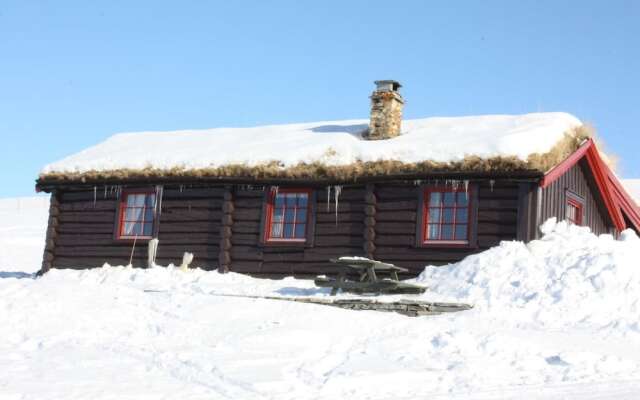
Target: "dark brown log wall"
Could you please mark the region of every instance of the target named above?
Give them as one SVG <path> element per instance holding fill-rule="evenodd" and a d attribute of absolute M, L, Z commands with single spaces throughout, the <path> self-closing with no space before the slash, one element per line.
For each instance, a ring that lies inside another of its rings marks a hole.
<path fill-rule="evenodd" d="M 59 212 L 52 265 L 58 268 L 81 268 L 102 266 L 106 262 L 112 265 L 128 265 L 132 252 L 133 242 L 116 240 L 114 234 L 116 227 L 116 216 L 118 205 L 118 190 L 98 188 L 94 195 L 94 189 L 61 192 L 58 196 L 59 204 Z M 158 236 L 160 242 L 156 262 L 161 265 L 180 264 L 185 251 L 194 253 L 194 260 L 191 266 L 214 270 L 218 265 L 224 188 L 193 189 L 165 188 L 159 220 L 160 229 Z M 137 240 L 131 263 L 137 267 L 147 266 L 147 240 Z"/>
<path fill-rule="evenodd" d="M 613 225 L 602 205 L 604 204 L 589 168 L 585 164 L 586 160 L 582 160 L 550 185 L 542 189 L 540 203 L 540 223 L 545 222 L 548 218 L 555 217 L 560 221 L 565 220 L 566 202 L 567 202 L 566 195 L 567 190 L 574 192 L 584 199 L 584 207 L 583 224 L 590 227 L 595 234 L 612 233 L 613 229 Z M 539 230 L 536 234 L 540 235 Z"/>
<path fill-rule="evenodd" d="M 482 181 L 472 184 L 476 199 L 477 215 L 476 242 L 465 248 L 420 247 L 416 237 L 419 199 L 422 186 L 411 183 L 387 183 L 345 186 L 339 196 L 337 212 L 333 190 L 327 198 L 327 187 L 315 187 L 315 219 L 313 240 L 302 246 L 265 245 L 261 242 L 263 210 L 267 186 L 224 186 L 205 188 L 189 188 L 165 187 L 158 229 L 159 244 L 157 261 L 159 265 L 179 264 L 185 251 L 194 253 L 193 267 L 257 274 L 268 276 L 333 274 L 337 271 L 327 262 L 331 258 L 346 255 L 371 257 L 409 268 L 412 274 L 420 273 L 425 265 L 439 265 L 456 261 L 497 244 L 502 240 L 516 239 L 520 188 L 519 183 Z M 53 267 L 68 268 L 98 267 L 107 262 L 113 265 L 128 264 L 133 242 L 115 240 L 114 236 L 118 199 L 117 191 L 98 189 L 95 201 L 93 189 L 60 192 L 56 197 L 55 240 L 46 252 Z M 139 241 L 133 254 L 133 266 L 146 267 L 147 249 L 146 241 Z"/>

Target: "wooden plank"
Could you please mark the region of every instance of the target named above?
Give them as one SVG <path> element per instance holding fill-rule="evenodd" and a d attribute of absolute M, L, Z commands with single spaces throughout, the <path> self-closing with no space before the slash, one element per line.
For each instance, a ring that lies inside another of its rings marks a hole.
<path fill-rule="evenodd" d="M 391 200 L 391 201 L 404 200 L 412 201 L 417 199 L 420 188 L 417 186 L 395 186 L 386 184 L 383 186 L 381 184 L 376 186 L 376 190 L 375 193 L 377 197 L 379 203 Z"/>
<path fill-rule="evenodd" d="M 260 241 L 260 236 L 257 234 L 244 234 L 233 232 L 232 239 L 232 245 L 253 245 L 257 246 Z"/>
<path fill-rule="evenodd" d="M 478 204 L 479 209 L 496 210 L 504 210 L 506 209 L 517 210 L 518 202 L 517 198 L 513 199 L 480 199 Z"/>
<path fill-rule="evenodd" d="M 184 222 L 168 223 L 163 223 L 161 221 L 159 229 L 160 234 L 167 233 L 211 233 L 218 234 L 220 231 L 220 221 L 212 219 L 207 221 Z"/>
<path fill-rule="evenodd" d="M 122 257 L 127 258 L 130 256 L 133 244 L 114 244 L 110 246 L 56 246 L 56 256 L 67 257 L 81 256 L 96 257 Z M 182 245 L 167 245 L 159 246 L 158 251 L 158 257 L 163 257 L 177 255 L 181 257 L 184 252 L 191 252 L 201 257 L 211 253 L 217 256 L 217 246 L 197 245 L 184 244 Z M 146 257 L 147 253 L 147 242 L 139 243 L 138 241 L 134 252 L 137 256 Z"/>
<path fill-rule="evenodd" d="M 337 218 L 338 223 L 362 222 L 365 216 L 363 212 L 358 213 L 338 213 Z M 328 213 L 320 213 L 316 215 L 316 224 L 325 223 L 336 223 L 336 215 Z"/>
<path fill-rule="evenodd" d="M 478 209 L 478 224 L 489 223 L 517 224 L 517 210 L 498 210 Z"/>
<path fill-rule="evenodd" d="M 259 209 L 261 210 L 263 206 L 264 200 L 263 198 L 235 198 L 234 203 L 236 210 L 241 209 Z"/>
<path fill-rule="evenodd" d="M 260 222 L 254 221 L 235 221 L 232 227 L 233 232 L 234 236 L 236 233 L 245 234 L 260 234 Z"/>
<path fill-rule="evenodd" d="M 478 225 L 478 235 L 493 235 L 508 236 L 515 240 L 517 235 L 517 228 L 516 224 L 497 224 L 483 223 Z"/>
<path fill-rule="evenodd" d="M 182 190 L 175 188 L 165 187 L 163 191 L 164 199 L 169 200 L 169 199 L 200 198 L 222 198 L 224 191 L 224 187 L 194 188 L 186 186 Z"/>
<path fill-rule="evenodd" d="M 59 234 L 69 233 L 76 234 L 109 233 L 113 234 L 114 230 L 114 222 L 110 223 L 62 223 L 58 226 L 57 230 Z"/>
<path fill-rule="evenodd" d="M 177 209 L 212 209 L 217 210 L 221 209 L 223 200 L 220 197 L 216 198 L 194 198 L 168 199 L 165 197 L 162 202 L 162 206 L 163 212 L 170 210 Z"/>
<path fill-rule="evenodd" d="M 244 208 L 236 208 L 233 213 L 233 217 L 235 221 L 259 221 L 262 217 L 262 208 L 256 208 L 252 209 Z"/>

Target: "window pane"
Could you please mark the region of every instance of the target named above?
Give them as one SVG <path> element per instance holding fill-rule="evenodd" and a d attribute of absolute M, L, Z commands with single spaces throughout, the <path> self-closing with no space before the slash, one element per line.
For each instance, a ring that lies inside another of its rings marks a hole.
<path fill-rule="evenodd" d="M 430 208 L 429 210 L 428 221 L 431 223 L 439 223 L 441 220 L 441 209 L 437 208 Z"/>
<path fill-rule="evenodd" d="M 296 194 L 294 193 L 288 193 L 286 196 L 286 206 L 287 208 L 291 207 L 292 208 L 296 206 Z"/>
<path fill-rule="evenodd" d="M 282 208 L 284 205 L 285 200 L 284 196 L 285 195 L 280 193 L 276 195 L 275 202 L 275 207 L 278 208 Z"/>
<path fill-rule="evenodd" d="M 275 208 L 277 209 L 274 209 L 272 217 L 272 222 L 277 223 L 281 223 L 283 218 L 283 212 L 284 210 L 279 208 Z"/>
<path fill-rule="evenodd" d="M 271 229 L 271 237 L 274 238 L 281 238 L 282 236 L 283 229 L 283 225 L 280 223 L 273 223 Z"/>
<path fill-rule="evenodd" d="M 441 229 L 441 238 L 439 239 L 446 240 L 453 240 L 453 225 L 443 225 Z"/>
<path fill-rule="evenodd" d="M 141 220 L 142 217 L 142 213 L 143 209 L 141 208 L 127 208 L 125 211 L 125 221 L 137 221 Z"/>
<path fill-rule="evenodd" d="M 128 196 L 131 198 L 131 202 L 128 204 L 130 204 L 136 207 L 143 207 L 145 203 L 145 194 L 134 194 Z"/>
<path fill-rule="evenodd" d="M 430 239 L 438 239 L 439 237 L 439 225 L 435 224 L 430 224 L 428 225 L 427 234 L 427 238 Z"/>
<path fill-rule="evenodd" d="M 296 221 L 298 223 L 302 223 L 306 222 L 307 210 L 305 209 L 299 209 L 297 210 Z"/>
<path fill-rule="evenodd" d="M 287 208 L 286 210 L 285 208 L 285 223 L 293 223 L 294 221 L 295 209 L 291 208 Z"/>
<path fill-rule="evenodd" d="M 456 225 L 455 230 L 455 239 L 458 240 L 467 240 L 467 227 L 466 223 L 461 225 Z"/>
<path fill-rule="evenodd" d="M 293 224 L 285 224 L 284 233 L 284 238 L 293 238 L 294 226 Z"/>
<path fill-rule="evenodd" d="M 465 208 L 458 208 L 456 211 L 456 223 L 466 223 L 468 220 L 468 210 Z"/>
<path fill-rule="evenodd" d="M 441 193 L 437 192 L 431 192 L 429 198 L 429 205 L 432 206 L 439 206 L 441 202 Z"/>
<path fill-rule="evenodd" d="M 150 209 L 146 209 L 145 212 L 145 218 L 144 216 L 145 223 L 149 222 L 153 222 L 154 218 L 154 209 L 152 208 Z"/>
<path fill-rule="evenodd" d="M 468 197 L 469 197 L 467 192 L 458 192 L 457 195 L 457 202 L 458 206 L 467 207 L 468 203 Z"/>
<path fill-rule="evenodd" d="M 443 214 L 442 218 L 443 222 L 448 223 L 453 223 L 453 217 L 454 209 L 452 208 L 446 208 L 448 209 L 443 209 Z"/>
<path fill-rule="evenodd" d="M 127 236 L 134 236 L 141 235 L 143 229 L 142 228 L 142 223 L 138 222 L 126 222 L 125 225 L 124 235 Z"/>
<path fill-rule="evenodd" d="M 153 234 L 153 224 L 151 223 L 145 223 L 143 229 L 144 227 L 143 234 L 145 236 L 152 236 Z"/>
<path fill-rule="evenodd" d="M 443 202 L 444 206 L 452 206 L 456 203 L 455 202 L 456 193 L 452 192 L 446 192 L 444 193 Z"/>
<path fill-rule="evenodd" d="M 306 193 L 299 193 L 298 196 L 298 201 L 297 203 L 299 208 L 306 208 L 308 203 L 308 194 Z"/>
<path fill-rule="evenodd" d="M 155 194 L 149 194 L 145 196 L 145 205 L 150 208 L 154 208 L 155 206 Z"/>
<path fill-rule="evenodd" d="M 298 238 L 305 238 L 306 230 L 306 224 L 296 224 L 295 229 L 295 237 Z"/>

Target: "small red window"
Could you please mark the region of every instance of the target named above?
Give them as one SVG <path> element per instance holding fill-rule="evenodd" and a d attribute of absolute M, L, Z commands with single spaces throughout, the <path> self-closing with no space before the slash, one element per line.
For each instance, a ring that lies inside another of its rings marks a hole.
<path fill-rule="evenodd" d="M 429 188 L 425 190 L 423 210 L 423 243 L 452 244 L 467 244 L 469 241 L 471 221 L 470 220 L 470 193 L 464 189 L 444 188 Z"/>
<path fill-rule="evenodd" d="M 565 216 L 566 220 L 573 224 L 578 225 L 582 225 L 583 219 L 583 204 L 578 200 L 569 196 L 567 199 L 566 212 Z"/>
<path fill-rule="evenodd" d="M 123 239 L 148 238 L 152 238 L 155 218 L 155 204 L 156 196 L 154 192 L 125 192 L 122 197 L 120 211 L 118 238 Z"/>
<path fill-rule="evenodd" d="M 300 189 L 281 189 L 279 190 L 272 190 L 269 197 L 267 207 L 267 217 L 265 225 L 265 241 L 270 242 L 304 242 L 307 238 L 307 228 L 309 217 L 310 201 L 310 190 Z"/>

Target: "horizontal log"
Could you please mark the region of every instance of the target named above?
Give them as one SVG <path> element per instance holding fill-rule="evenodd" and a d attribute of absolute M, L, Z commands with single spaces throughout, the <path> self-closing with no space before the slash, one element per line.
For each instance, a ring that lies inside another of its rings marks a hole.
<path fill-rule="evenodd" d="M 222 213 L 220 210 L 202 209 L 187 209 L 183 208 L 179 209 L 174 208 L 172 209 L 163 208 L 163 212 L 159 216 L 161 224 L 174 223 L 208 221 L 218 221 L 222 218 Z"/>
<path fill-rule="evenodd" d="M 162 202 L 162 208 L 164 213 L 165 210 L 182 209 L 208 209 L 221 210 L 223 201 L 221 198 L 191 198 L 169 199 L 165 197 Z"/>
<path fill-rule="evenodd" d="M 263 253 L 261 249 L 257 247 L 253 246 L 242 246 L 238 245 L 232 247 L 230 252 L 233 262 L 237 260 L 252 261 L 263 261 Z"/>
<path fill-rule="evenodd" d="M 75 201 L 88 202 L 93 202 L 95 198 L 95 202 L 107 200 L 113 200 L 117 199 L 117 193 L 108 191 L 105 197 L 104 187 L 96 187 L 95 194 L 93 189 L 84 191 L 66 191 L 59 194 L 60 203 L 75 202 Z"/>
<path fill-rule="evenodd" d="M 314 246 L 317 247 L 329 247 L 340 246 L 353 247 L 362 246 L 364 242 L 364 239 L 362 235 L 332 235 L 328 236 L 320 236 L 315 239 Z"/>
<path fill-rule="evenodd" d="M 169 199 L 200 198 L 219 198 L 221 199 L 224 193 L 224 187 L 198 188 L 193 188 L 186 186 L 181 190 L 174 188 L 165 188 L 163 191 L 163 199 L 169 200 Z"/>
<path fill-rule="evenodd" d="M 118 202 L 115 200 L 97 200 L 96 202 L 90 201 L 64 202 L 60 203 L 58 207 L 61 212 L 70 211 L 99 211 L 110 210 L 115 211 L 117 207 Z"/>
<path fill-rule="evenodd" d="M 404 246 L 408 247 L 415 246 L 416 241 L 415 234 L 410 235 L 377 235 L 374 242 L 377 248 L 381 246 Z"/>
<path fill-rule="evenodd" d="M 233 213 L 233 219 L 236 221 L 260 221 L 262 217 L 262 208 L 255 208 L 251 209 L 245 208 L 237 208 Z"/>
<path fill-rule="evenodd" d="M 345 223 L 352 222 L 362 222 L 365 216 L 363 212 L 357 213 L 340 213 L 336 216 L 335 214 L 325 213 L 320 213 L 316 215 L 316 223 L 334 223 L 335 225 L 336 219 L 339 223 L 343 222 Z"/>
<path fill-rule="evenodd" d="M 517 228 L 517 224 L 499 224 L 483 223 L 478 225 L 477 229 L 478 235 L 487 235 L 510 236 L 516 239 Z"/>
<path fill-rule="evenodd" d="M 235 233 L 231 236 L 231 240 L 233 245 L 252 245 L 257 246 L 260 241 L 260 235 L 256 234 L 242 234 L 233 232 Z"/>
<path fill-rule="evenodd" d="M 388 222 L 377 222 L 375 226 L 376 237 L 382 236 L 390 234 L 408 234 L 415 233 L 416 229 L 416 225 L 415 221 L 409 222 Z"/>
<path fill-rule="evenodd" d="M 312 262 L 316 262 L 320 261 L 324 262 L 328 262 L 330 258 L 335 258 L 343 256 L 364 256 L 364 251 L 362 247 L 335 247 L 319 248 L 315 248 L 307 249 L 304 253 L 304 261 Z"/>
<path fill-rule="evenodd" d="M 481 249 L 487 249 L 491 247 L 497 246 L 501 241 L 511 241 L 516 239 L 512 236 L 508 235 L 507 236 L 487 235 L 478 235 L 478 244 Z"/>
<path fill-rule="evenodd" d="M 378 211 L 375 217 L 377 223 L 384 222 L 415 222 L 417 219 L 417 213 L 414 211 Z"/>
<path fill-rule="evenodd" d="M 114 230 L 114 222 L 109 223 L 61 223 L 57 230 L 58 234 L 71 233 L 83 234 L 100 233 L 109 233 L 113 234 Z"/>
<path fill-rule="evenodd" d="M 234 193 L 234 201 L 240 203 L 242 198 L 243 199 L 249 198 L 260 199 L 264 198 L 265 194 L 266 193 L 262 190 L 252 190 L 236 189 Z"/>
<path fill-rule="evenodd" d="M 233 234 L 239 233 L 244 234 L 244 233 L 253 234 L 259 234 L 260 228 L 260 222 L 256 221 L 237 221 L 232 225 Z"/>
<path fill-rule="evenodd" d="M 272 262 L 295 263 L 299 263 L 304 261 L 304 248 L 301 248 L 299 252 L 295 253 L 263 253 L 263 260 L 265 263 Z"/>
<path fill-rule="evenodd" d="M 119 257 L 128 258 L 132 252 L 133 243 L 129 244 L 115 244 L 111 246 L 57 246 L 55 250 L 56 257 L 78 257 L 82 256 L 99 257 Z M 158 257 L 181 257 L 184 252 L 192 252 L 200 258 L 212 258 L 217 257 L 218 250 L 218 246 L 196 245 L 185 244 L 183 245 L 164 245 L 158 247 Z M 140 243 L 138 242 L 134 251 L 134 256 L 147 257 L 147 243 Z"/>
<path fill-rule="evenodd" d="M 419 193 L 419 186 L 396 186 L 384 185 L 386 186 L 376 185 L 375 193 L 378 203 L 384 202 L 388 200 L 417 200 Z"/>
<path fill-rule="evenodd" d="M 489 223 L 517 224 L 517 210 L 501 210 L 497 211 L 495 210 L 479 209 L 478 212 L 478 224 Z"/>
<path fill-rule="evenodd" d="M 494 187 L 493 190 L 489 187 L 480 187 L 478 193 L 479 198 L 482 199 L 500 198 L 509 199 L 518 199 L 518 189 L 517 185 L 512 187 Z"/>
<path fill-rule="evenodd" d="M 333 223 L 320 223 L 316 224 L 315 228 L 316 240 L 319 236 L 328 235 L 334 235 L 338 234 L 347 235 L 361 235 L 364 229 L 364 224 L 361 222 L 339 222 L 337 226 Z"/>
<path fill-rule="evenodd" d="M 260 273 L 262 264 L 262 261 L 238 260 L 232 259 L 231 264 L 229 267 L 229 271 L 240 273 Z"/>
<path fill-rule="evenodd" d="M 161 222 L 159 226 L 159 230 L 160 234 L 167 233 L 204 233 L 219 234 L 221 226 L 220 221 L 216 219 L 211 219 L 213 220 L 189 222 L 169 222 L 165 223 Z"/>
<path fill-rule="evenodd" d="M 377 210 L 382 211 L 390 210 L 401 211 L 403 210 L 408 211 L 416 211 L 418 206 L 418 200 L 417 198 L 413 200 L 407 200 L 385 201 L 378 201 L 376 205 Z"/>
<path fill-rule="evenodd" d="M 236 210 L 241 209 L 262 209 L 264 202 L 264 198 L 239 198 L 235 197 L 233 201 Z"/>
<path fill-rule="evenodd" d="M 62 212 L 58 217 L 58 221 L 61 223 L 92 223 L 96 222 L 101 223 L 109 223 L 113 224 L 115 220 L 116 215 L 115 210 L 111 211 L 70 211 Z"/>
<path fill-rule="evenodd" d="M 517 199 L 513 200 L 501 199 L 490 199 L 492 200 L 484 199 L 480 199 L 477 207 L 481 210 L 506 210 L 508 209 L 517 210 L 518 206 L 518 202 Z"/>
<path fill-rule="evenodd" d="M 338 213 L 363 212 L 366 205 L 363 201 L 350 201 L 341 199 L 338 204 Z M 317 204 L 316 211 L 317 214 L 335 214 L 336 209 L 335 204 L 333 200 L 330 201 L 327 208 L 326 198 L 324 201 L 320 200 Z"/>

